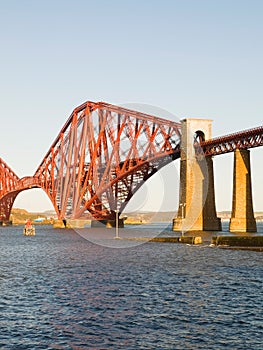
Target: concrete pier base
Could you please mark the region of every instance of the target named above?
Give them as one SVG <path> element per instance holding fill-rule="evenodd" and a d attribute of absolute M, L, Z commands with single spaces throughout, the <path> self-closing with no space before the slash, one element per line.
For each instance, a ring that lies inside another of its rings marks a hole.
<path fill-rule="evenodd" d="M 230 219 L 229 230 L 231 232 L 257 232 L 257 228 L 255 219 L 241 218 L 232 218 Z"/>
<path fill-rule="evenodd" d="M 218 236 L 212 237 L 211 244 L 213 244 L 217 246 L 221 246 L 240 247 L 259 247 L 263 248 L 263 236 L 254 236 L 256 235 L 250 236 L 245 235 L 243 236 Z"/>
<path fill-rule="evenodd" d="M 182 231 L 183 223 L 183 219 L 178 217 L 177 217 L 173 219 L 172 226 L 172 230 L 175 231 Z"/>
<path fill-rule="evenodd" d="M 216 215 L 213 217 L 206 217 L 203 224 L 203 230 L 206 231 L 221 231 L 222 229 L 221 219 L 216 217 Z"/>
<path fill-rule="evenodd" d="M 200 218 L 192 217 L 191 218 L 188 214 L 187 218 L 183 219 L 185 218 L 178 217 L 173 219 L 172 228 L 173 231 L 185 232 L 190 231 L 201 231 L 202 229 L 202 222 L 200 222 Z"/>
<path fill-rule="evenodd" d="M 232 211 L 229 228 L 230 232 L 257 232 L 256 221 L 254 217 L 252 195 L 251 175 L 250 164 L 250 150 L 241 150 L 237 149 L 234 153 L 234 162 L 233 185 Z"/>
<path fill-rule="evenodd" d="M 53 223 L 53 228 L 66 228 L 66 225 L 63 220 L 55 220 Z"/>
<path fill-rule="evenodd" d="M 0 226 L 12 226 L 13 225 L 12 221 L 8 220 L 9 221 L 0 221 Z"/>
<path fill-rule="evenodd" d="M 77 219 L 68 219 L 66 222 L 66 226 L 70 228 L 83 228 L 88 225 L 89 226 L 91 222 L 91 220 Z"/>
<path fill-rule="evenodd" d="M 116 227 L 116 220 L 102 220 L 98 221 L 96 220 L 91 220 L 91 227 L 96 228 L 106 227 L 107 228 L 112 228 Z M 124 226 L 124 221 L 123 219 L 119 219 L 118 222 L 118 227 L 123 228 Z"/>
<path fill-rule="evenodd" d="M 78 228 L 83 228 L 87 225 L 90 225 L 91 220 L 75 219 L 67 219 L 65 220 L 57 220 L 53 223 L 53 227 L 56 228 L 73 228 L 71 229 Z"/>
<path fill-rule="evenodd" d="M 174 243 L 193 244 L 202 244 L 202 237 L 198 236 L 183 236 L 179 237 L 152 237 L 154 238 L 146 237 L 136 237 L 122 238 L 124 237 L 118 238 L 122 240 L 139 241 L 151 242 L 160 243 Z"/>
<path fill-rule="evenodd" d="M 205 119 L 183 119 L 182 124 L 181 153 L 180 168 L 180 189 L 178 215 L 173 221 L 173 231 L 221 231 L 221 220 L 217 218 L 215 202 L 214 185 L 213 160 L 211 156 L 205 156 L 201 154 L 197 159 L 194 144 L 198 139 L 211 139 L 211 135 L 212 121 Z"/>

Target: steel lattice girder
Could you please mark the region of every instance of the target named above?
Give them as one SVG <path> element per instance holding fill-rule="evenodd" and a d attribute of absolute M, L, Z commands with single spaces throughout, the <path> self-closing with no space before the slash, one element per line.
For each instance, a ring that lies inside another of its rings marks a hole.
<path fill-rule="evenodd" d="M 117 207 L 121 212 L 131 197 L 140 186 L 161 167 L 180 156 L 181 125 L 178 123 L 104 103 L 87 102 L 75 109 L 65 124 L 35 173 L 34 177 L 25 177 L 20 179 L 0 157 L 0 221 L 5 221 L 9 219 L 11 209 L 18 193 L 29 188 L 40 187 L 45 190 L 52 202 L 60 218 L 65 216 L 76 218 L 86 215 L 88 210 L 96 219 L 112 218 Z M 196 144 L 196 153 L 204 155 L 217 155 L 233 151 L 237 149 L 247 149 L 263 145 L 263 126 L 202 142 Z"/>
<path fill-rule="evenodd" d="M 15 190 L 18 182 L 19 180 L 19 178 L 5 162 L 0 158 L 0 198 L 8 192 L 11 191 Z"/>
<path fill-rule="evenodd" d="M 51 199 L 60 218 L 66 217 L 77 218 L 84 216 L 89 212 L 95 219 L 113 218 L 117 207 L 121 212 L 128 201 L 137 189 L 152 175 L 163 166 L 180 156 L 181 123 L 171 121 L 101 102 L 97 103 L 88 102 L 75 109 L 67 121 L 38 168 L 34 176 L 37 182 L 48 194 Z"/>
<path fill-rule="evenodd" d="M 212 155 L 218 155 L 230 152 L 232 152 L 236 149 L 247 149 L 256 147 L 263 146 L 263 126 L 259 127 L 232 134 L 222 137 L 220 137 L 205 141 L 196 146 L 196 150 L 197 154 L 202 154 L 205 156 Z"/>
<path fill-rule="evenodd" d="M 9 219 L 10 214 L 12 206 L 16 197 L 18 193 L 16 190 L 18 182 L 19 182 L 19 178 L 5 162 L 0 158 L 0 221 L 5 221 Z"/>

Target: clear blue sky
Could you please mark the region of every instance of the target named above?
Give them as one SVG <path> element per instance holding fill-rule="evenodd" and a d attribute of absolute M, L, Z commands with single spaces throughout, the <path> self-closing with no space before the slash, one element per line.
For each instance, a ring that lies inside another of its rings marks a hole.
<path fill-rule="evenodd" d="M 41 161 L 74 107 L 87 100 L 104 101 L 115 104 L 143 103 L 163 108 L 180 119 L 187 117 L 213 118 L 213 135 L 218 136 L 263 124 L 263 44 L 263 2 L 259 0 L 134 0 L 130 1 L 48 0 L 43 1 L 29 0 L 0 0 L 0 38 L 1 45 L 0 112 L 1 124 L 0 155 L 19 176 L 32 175 Z M 231 209 L 232 173 L 232 154 L 215 158 L 217 210 Z M 256 210 L 263 210 L 262 170 L 263 149 L 259 148 L 251 151 L 253 178 L 254 206 Z M 19 195 L 15 206 L 37 211 L 50 207 L 44 193 L 30 190 Z M 165 209 L 174 208 L 177 195 L 175 191 L 166 201 Z M 178 170 L 165 172 L 165 177 L 178 181 Z"/>

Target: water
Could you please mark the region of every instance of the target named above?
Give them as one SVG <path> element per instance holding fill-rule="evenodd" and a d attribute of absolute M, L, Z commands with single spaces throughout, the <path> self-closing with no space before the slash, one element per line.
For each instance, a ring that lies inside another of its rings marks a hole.
<path fill-rule="evenodd" d="M 109 248 L 106 244 L 95 244 L 87 240 L 72 230 L 61 230 L 48 227 L 37 227 L 36 237 L 23 237 L 21 227 L 0 228 L 1 251 L 0 259 L 0 349 L 160 349 L 262 349 L 263 337 L 263 302 L 262 293 L 263 271 L 262 265 L 263 257 L 261 252 L 228 250 L 209 247 L 209 245 L 191 246 L 181 244 L 157 243 L 146 243 L 122 249 Z M 148 230 L 155 231 L 156 225 Z M 120 230 L 120 235 L 124 234 L 124 230 Z M 137 229 L 130 227 L 130 232 Z"/>

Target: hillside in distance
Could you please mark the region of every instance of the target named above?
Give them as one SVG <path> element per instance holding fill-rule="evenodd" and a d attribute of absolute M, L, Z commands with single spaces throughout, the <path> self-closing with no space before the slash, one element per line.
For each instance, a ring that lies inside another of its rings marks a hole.
<path fill-rule="evenodd" d="M 52 214 L 49 212 L 31 213 L 24 209 L 16 208 L 12 208 L 11 213 L 10 219 L 14 225 L 18 225 L 23 224 L 29 219 L 33 222 L 38 219 L 44 219 L 40 222 L 38 223 L 42 224 L 52 224 L 53 222 L 53 215 L 49 215 Z"/>
<path fill-rule="evenodd" d="M 124 213 L 119 216 L 124 218 L 126 224 L 144 224 L 152 222 L 172 222 L 173 218 L 177 217 L 177 212 L 171 211 L 165 212 L 130 212 Z M 16 208 L 12 208 L 10 220 L 12 221 L 14 225 L 24 224 L 29 218 L 32 222 L 38 219 L 44 219 L 40 222 L 36 222 L 36 224 L 53 224 L 56 215 L 55 211 L 48 211 L 36 213 L 31 213 L 24 209 Z M 224 220 L 229 220 L 231 216 L 231 211 L 223 211 L 217 213 L 218 217 Z M 257 221 L 263 221 L 263 212 L 255 212 L 255 217 Z"/>

